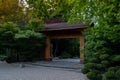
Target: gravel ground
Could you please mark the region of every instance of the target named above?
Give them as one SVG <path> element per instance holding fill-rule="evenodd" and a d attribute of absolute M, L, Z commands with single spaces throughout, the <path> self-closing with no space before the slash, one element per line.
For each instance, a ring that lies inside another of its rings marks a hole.
<path fill-rule="evenodd" d="M 4 62 L 0 62 L 0 80 L 88 80 L 84 74 L 80 73 L 80 69 L 73 69 L 59 68 L 51 67 L 47 67 L 32 65 L 24 63 L 25 67 L 23 66 L 22 68 L 20 63 L 8 64 Z"/>

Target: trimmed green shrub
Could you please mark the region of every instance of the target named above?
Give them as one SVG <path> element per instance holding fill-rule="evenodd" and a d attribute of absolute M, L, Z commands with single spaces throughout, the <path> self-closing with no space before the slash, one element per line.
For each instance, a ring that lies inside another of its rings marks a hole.
<path fill-rule="evenodd" d="M 109 59 L 109 55 L 107 54 L 104 54 L 100 55 L 100 57 L 101 60 L 105 60 Z"/>
<path fill-rule="evenodd" d="M 41 23 L 37 22 L 37 20 L 32 20 L 34 21 L 31 21 L 27 27 L 28 28 L 19 28 L 18 25 L 15 24 L 11 22 L 5 22 L 7 23 L 0 24 L 0 54 L 3 54 L 7 56 L 6 61 L 7 62 L 9 63 L 19 61 L 31 61 L 37 59 L 37 60 L 42 58 L 43 57 L 45 42 L 45 36 L 41 33 L 38 32 L 38 30 L 40 30 L 43 24 L 42 25 L 42 21 Z"/>
<path fill-rule="evenodd" d="M 115 55 L 112 60 L 116 62 L 120 62 L 120 55 Z"/>
<path fill-rule="evenodd" d="M 17 60 L 16 57 L 10 56 L 6 58 L 6 62 L 9 63 L 17 62 L 15 61 Z"/>
<path fill-rule="evenodd" d="M 96 69 L 102 72 L 104 72 L 105 71 L 104 66 L 105 65 L 100 64 L 96 64 Z"/>
<path fill-rule="evenodd" d="M 118 67 L 113 67 L 109 68 L 107 72 L 105 74 L 103 80 L 120 80 L 120 66 L 116 66 Z"/>
<path fill-rule="evenodd" d="M 85 74 L 89 72 L 89 69 L 85 67 L 84 68 L 83 67 L 81 71 L 84 75 Z"/>
<path fill-rule="evenodd" d="M 94 70 L 92 71 L 91 71 L 87 73 L 87 77 L 91 80 L 102 80 L 102 75 L 98 72 L 100 71 Z"/>
<path fill-rule="evenodd" d="M 117 67 L 111 67 L 107 70 L 109 71 L 113 71 L 113 72 L 117 70 L 119 68 Z"/>
<path fill-rule="evenodd" d="M 120 67 L 116 72 L 116 76 L 117 80 L 120 80 Z"/>
<path fill-rule="evenodd" d="M 94 63 L 86 63 L 84 67 L 85 67 L 89 69 L 95 69 L 96 68 L 96 64 Z"/>
<path fill-rule="evenodd" d="M 97 63 L 101 61 L 97 58 L 91 58 L 89 62 Z"/>
<path fill-rule="evenodd" d="M 116 80 L 115 76 L 115 72 L 113 71 L 109 71 L 105 73 L 105 77 L 104 80 Z"/>
<path fill-rule="evenodd" d="M 110 61 L 104 60 L 100 62 L 102 63 L 101 64 L 107 67 L 107 65 L 108 67 L 110 63 L 108 62 Z"/>
<path fill-rule="evenodd" d="M 6 60 L 7 56 L 5 55 L 0 55 L 0 61 L 2 61 Z"/>

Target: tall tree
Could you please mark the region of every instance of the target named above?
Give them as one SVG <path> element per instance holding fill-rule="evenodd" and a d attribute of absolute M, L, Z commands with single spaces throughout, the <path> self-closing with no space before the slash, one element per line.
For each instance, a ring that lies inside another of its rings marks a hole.
<path fill-rule="evenodd" d="M 17 23 L 22 24 L 26 22 L 28 18 L 28 14 L 25 15 L 23 12 L 23 7 L 20 7 L 18 4 L 18 0 L 11 0 L 13 1 L 9 0 L 1 0 L 0 3 L 0 23 L 4 22 L 8 22 L 11 21 Z"/>
<path fill-rule="evenodd" d="M 65 20 L 67 18 L 68 14 L 72 7 L 71 5 L 73 4 L 74 0 L 34 0 L 36 1 L 32 0 L 30 0 L 28 1 L 31 6 L 32 4 L 33 9 L 33 13 L 34 17 L 38 17 L 44 19 L 48 18 L 49 19 L 57 17 L 61 17 Z"/>
<path fill-rule="evenodd" d="M 100 23 L 102 19 L 102 22 L 107 21 L 107 22 L 110 21 L 109 23 L 111 23 L 111 21 L 118 21 L 120 17 L 120 8 L 119 10 L 120 5 L 118 0 L 104 0 L 100 1 L 96 0 L 75 0 L 75 2 L 73 8 L 74 9 L 72 9 L 70 14 L 71 14 L 70 20 L 73 20 L 74 18 L 75 22 L 78 21 L 91 22 L 91 21 L 96 23 L 98 24 L 102 24 Z"/>

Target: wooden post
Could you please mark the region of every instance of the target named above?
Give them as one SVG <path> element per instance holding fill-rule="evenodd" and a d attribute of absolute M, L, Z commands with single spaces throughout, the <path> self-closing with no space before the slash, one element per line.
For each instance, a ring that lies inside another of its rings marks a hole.
<path fill-rule="evenodd" d="M 51 60 L 51 42 L 50 37 L 48 37 L 46 38 L 46 42 L 45 55 L 45 60 Z"/>
<path fill-rule="evenodd" d="M 80 63 L 84 63 L 84 49 L 85 45 L 84 40 L 84 35 L 82 33 L 80 36 Z"/>

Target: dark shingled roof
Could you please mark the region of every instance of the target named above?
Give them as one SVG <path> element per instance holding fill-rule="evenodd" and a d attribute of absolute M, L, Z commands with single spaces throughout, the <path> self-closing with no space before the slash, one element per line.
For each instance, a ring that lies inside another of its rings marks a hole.
<path fill-rule="evenodd" d="M 44 28 L 43 27 L 42 31 L 50 31 L 63 30 L 76 29 L 82 29 L 86 28 L 86 25 L 85 25 L 81 23 L 74 24 L 64 23 L 54 23 L 52 24 L 46 24 Z"/>

